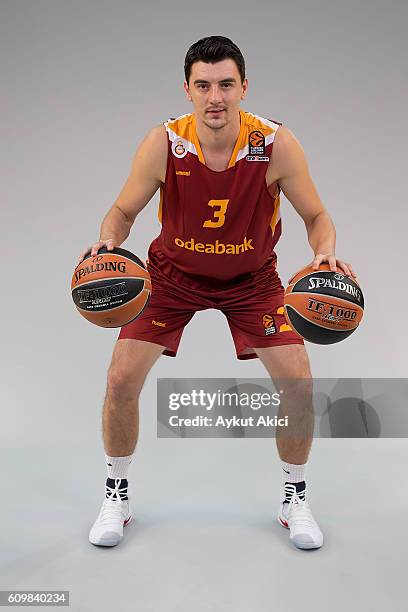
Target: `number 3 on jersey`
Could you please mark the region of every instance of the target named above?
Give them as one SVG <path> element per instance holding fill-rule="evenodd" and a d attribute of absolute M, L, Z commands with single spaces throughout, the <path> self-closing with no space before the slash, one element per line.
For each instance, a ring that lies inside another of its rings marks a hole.
<path fill-rule="evenodd" d="M 222 226 L 225 221 L 225 216 L 229 200 L 230 199 L 226 199 L 222 200 L 210 200 L 207 205 L 214 208 L 213 215 L 213 219 L 206 220 L 203 224 L 203 227 L 217 228 Z"/>

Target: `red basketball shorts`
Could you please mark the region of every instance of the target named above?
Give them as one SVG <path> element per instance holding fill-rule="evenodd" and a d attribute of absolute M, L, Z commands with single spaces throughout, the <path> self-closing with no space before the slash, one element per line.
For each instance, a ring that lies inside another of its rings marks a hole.
<path fill-rule="evenodd" d="M 147 265 L 152 281 L 152 293 L 149 303 L 139 317 L 121 328 L 118 339 L 137 339 L 165 346 L 164 355 L 176 356 L 184 328 L 196 312 L 211 308 L 218 309 L 226 316 L 235 346 L 237 359 L 248 359 L 257 357 L 254 348 L 293 344 L 303 344 L 303 340 L 287 323 L 283 313 L 283 304 L 284 290 L 275 268 L 275 264 L 271 259 L 257 272 L 245 274 L 228 281 L 223 281 L 184 273 L 177 268 L 156 248 L 149 251 L 149 260 Z"/>

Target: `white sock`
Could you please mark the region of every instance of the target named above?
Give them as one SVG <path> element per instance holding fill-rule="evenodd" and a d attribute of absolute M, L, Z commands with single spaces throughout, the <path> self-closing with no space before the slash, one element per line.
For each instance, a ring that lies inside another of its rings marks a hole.
<path fill-rule="evenodd" d="M 306 464 L 299 465 L 297 464 L 293 464 L 287 463 L 282 461 L 282 478 L 283 482 L 287 482 L 294 483 L 301 482 L 305 480 L 305 474 Z"/>
<path fill-rule="evenodd" d="M 108 478 L 115 479 L 128 479 L 128 474 L 129 466 L 133 458 L 133 454 L 129 456 L 121 457 L 112 457 L 105 454 L 106 464 L 107 468 Z"/>

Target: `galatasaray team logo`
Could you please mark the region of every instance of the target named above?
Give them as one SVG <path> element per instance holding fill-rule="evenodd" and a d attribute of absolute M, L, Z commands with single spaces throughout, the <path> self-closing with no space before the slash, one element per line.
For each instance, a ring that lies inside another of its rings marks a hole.
<path fill-rule="evenodd" d="M 187 153 L 187 146 L 184 140 L 180 138 L 179 138 L 172 142 L 172 151 L 175 157 L 179 158 L 183 158 Z"/>

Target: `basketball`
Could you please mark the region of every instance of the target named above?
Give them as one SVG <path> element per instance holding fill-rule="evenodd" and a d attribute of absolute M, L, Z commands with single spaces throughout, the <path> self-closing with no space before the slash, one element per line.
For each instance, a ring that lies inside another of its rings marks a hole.
<path fill-rule="evenodd" d="M 115 248 L 109 251 L 105 246 L 94 256 L 88 255 L 75 269 L 71 283 L 72 298 L 79 313 L 89 321 L 101 327 L 122 327 L 139 316 L 147 305 L 151 295 L 151 282 L 149 273 L 141 260 L 131 252 L 120 248 Z"/>
<path fill-rule="evenodd" d="M 333 344 L 345 339 L 356 330 L 362 318 L 364 309 L 364 298 L 360 286 L 353 280 L 340 272 L 331 272 L 329 264 L 321 264 L 318 270 L 313 271 L 311 266 L 306 267 L 291 278 L 284 297 L 284 312 L 288 322 L 298 334 L 306 340 L 318 344 Z"/>

